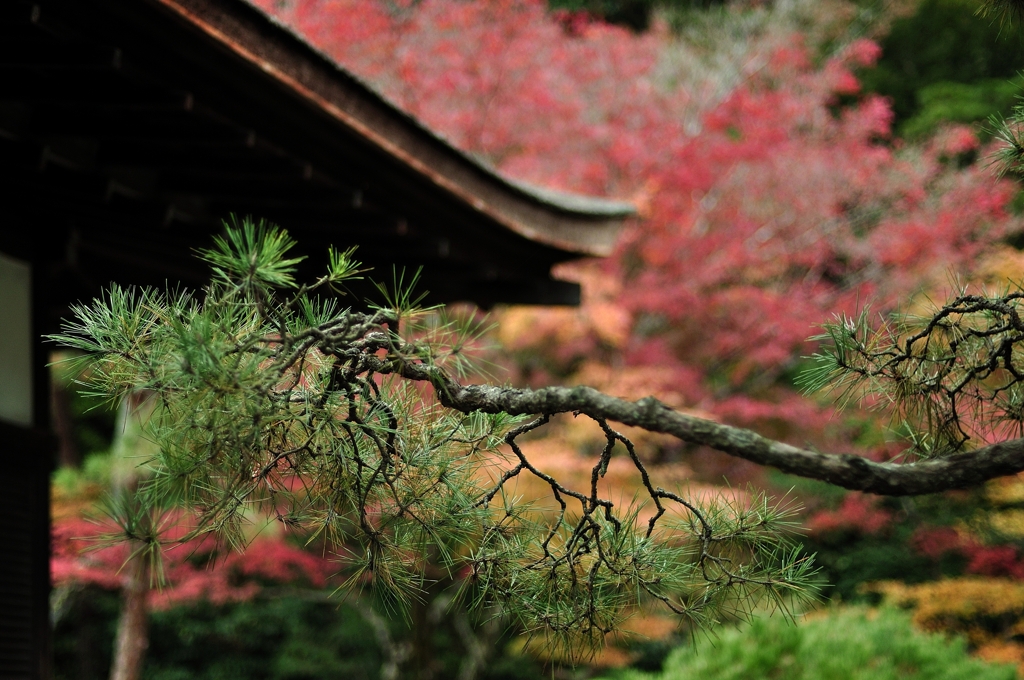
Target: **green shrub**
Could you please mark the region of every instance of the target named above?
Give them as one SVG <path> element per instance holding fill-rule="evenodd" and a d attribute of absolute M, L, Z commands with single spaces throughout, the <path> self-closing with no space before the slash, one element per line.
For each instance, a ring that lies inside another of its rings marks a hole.
<path fill-rule="evenodd" d="M 1006 114 L 1011 110 L 1024 90 L 1021 77 L 1010 80 L 998 79 L 982 79 L 972 83 L 942 81 L 925 86 L 917 92 L 918 111 L 901 125 L 900 132 L 906 139 L 919 139 L 931 134 L 941 123 L 972 123 L 986 120 L 995 113 Z"/>
<path fill-rule="evenodd" d="M 151 612 L 150 641 L 143 676 L 148 680 L 312 680 L 316 678 L 345 678 L 349 680 L 376 680 L 382 660 L 373 632 L 358 612 L 342 603 L 280 597 L 217 605 L 203 601 Z M 56 623 L 54 634 L 55 679 L 60 680 L 100 680 L 109 676 L 110 659 L 121 600 L 118 593 L 87 586 L 71 593 Z"/>
<path fill-rule="evenodd" d="M 918 680 L 1011 680 L 1017 676 L 1012 666 L 990 664 L 968 657 L 964 640 L 919 632 L 913 628 L 907 614 L 891 609 L 870 613 L 860 609 L 845 609 L 812 618 L 794 625 L 779 617 L 756 619 L 748 625 L 722 630 L 717 639 L 700 639 L 696 645 L 677 648 L 667 657 L 662 674 L 650 674 L 625 669 L 605 680 L 760 680 L 764 678 L 784 678 L 788 680 L 893 680 L 911 678 Z"/>
<path fill-rule="evenodd" d="M 270 598 L 218 605 L 203 601 L 153 613 L 150 646 L 144 675 L 150 680 L 309 680 L 332 677 L 353 680 L 371 680 L 378 677 L 381 658 L 372 630 L 355 610 L 335 602 L 317 602 L 294 598 Z"/>
<path fill-rule="evenodd" d="M 888 35 L 882 41 L 883 54 L 876 67 L 861 73 L 864 90 L 887 96 L 892 100 L 898 131 L 902 134 L 927 132 L 925 119 L 915 122 L 913 130 L 905 131 L 902 126 L 920 114 L 931 120 L 940 115 L 937 100 L 945 101 L 950 108 L 948 120 L 962 122 L 982 120 L 992 113 L 1007 112 L 1016 89 L 983 82 L 986 78 L 1001 81 L 1012 79 L 1024 66 L 1024 46 L 1017 31 L 1001 29 L 998 21 L 976 15 L 981 0 L 923 0 L 913 15 L 895 21 Z M 950 99 L 954 94 L 949 88 L 954 82 L 971 86 L 955 93 L 964 100 L 955 105 Z M 939 91 L 926 89 L 939 84 Z"/>

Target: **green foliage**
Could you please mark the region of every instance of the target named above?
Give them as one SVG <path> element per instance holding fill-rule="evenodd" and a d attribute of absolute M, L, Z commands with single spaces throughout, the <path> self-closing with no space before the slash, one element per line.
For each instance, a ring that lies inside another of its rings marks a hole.
<path fill-rule="evenodd" d="M 901 134 L 908 139 L 921 139 L 932 133 L 943 123 L 973 123 L 986 121 L 994 115 L 1011 111 L 1024 90 L 1024 82 L 1018 77 L 1011 80 L 1001 79 L 982 79 L 969 83 L 942 81 L 922 87 L 917 93 L 919 108 L 915 114 L 904 122 L 900 130 Z"/>
<path fill-rule="evenodd" d="M 990 82 L 1011 80 L 1024 65 L 1024 47 L 1017 31 L 1007 29 L 991 18 L 977 16 L 982 4 L 977 0 L 923 0 L 913 15 L 895 21 L 888 35 L 882 42 L 883 54 L 877 65 L 861 74 L 863 89 L 891 98 L 898 132 L 909 137 L 927 133 L 940 120 L 964 122 L 982 121 L 996 112 L 1008 113 L 1020 85 L 1003 86 Z M 955 93 L 959 101 L 951 100 Z"/>
<path fill-rule="evenodd" d="M 53 655 L 55 680 L 104 680 L 108 677 L 121 602 L 120 594 L 95 587 L 83 587 L 72 590 L 56 591 L 52 597 Z"/>
<path fill-rule="evenodd" d="M 993 161 L 1000 174 L 1010 175 L 1020 179 L 1024 174 L 1024 106 L 1018 105 L 1013 108 L 1010 118 L 1005 119 L 1000 116 L 994 116 L 990 119 L 993 134 L 1001 144 L 995 152 Z"/>
<path fill-rule="evenodd" d="M 985 0 L 977 13 L 984 17 L 990 17 L 999 22 L 1001 28 L 1012 28 L 1019 25 L 1022 18 L 1024 18 L 1024 5 L 1018 0 Z"/>
<path fill-rule="evenodd" d="M 799 555 L 790 536 L 792 508 L 755 495 L 748 503 L 713 501 L 700 508 L 670 492 L 653 488 L 630 441 L 599 421 L 608 443 L 594 466 L 589 494 L 570 489 L 532 466 L 515 439 L 546 424 L 547 416 L 528 423 L 503 413 L 462 412 L 441 406 L 423 388 L 427 382 L 444 397 L 471 368 L 465 354 L 480 326 L 473 320 L 422 307 L 408 280 L 398 273 L 383 305 L 357 311 L 316 295 L 360 274 L 351 252 L 330 251 L 328 272 L 308 286 L 295 283 L 290 237 L 275 226 L 244 220 L 200 255 L 212 265 L 215 276 L 203 295 L 112 287 L 105 297 L 75 309 L 76 317 L 55 340 L 82 353 L 90 389 L 111 402 L 148 394 L 144 433 L 159 448 L 137 493 L 108 502 L 107 511 L 132 549 L 154 560 L 155 575 L 165 546 L 211 535 L 236 549 L 244 549 L 253 524 L 269 520 L 325 544 L 339 559 L 349 587 L 369 585 L 391 615 L 404 618 L 433 582 L 467 575 L 462 594 L 478 609 L 499 604 L 517 627 L 577 657 L 598 646 L 636 607 L 651 601 L 666 606 L 694 627 L 707 627 L 763 604 L 784 608 L 811 595 L 812 561 Z M 624 448 L 640 473 L 657 516 L 639 524 L 640 501 L 619 509 L 598 492 L 612 454 Z M 552 517 L 511 495 L 506 484 L 522 473 L 542 479 L 560 508 Z"/>
<path fill-rule="evenodd" d="M 1011 680 L 1017 676 L 1013 667 L 988 664 L 968 657 L 964 641 L 918 632 L 912 627 L 907 614 L 887 609 L 875 613 L 854 609 L 831 611 L 824 615 L 817 615 L 794 625 L 779 619 L 756 618 L 749 625 L 723 630 L 716 638 L 702 639 L 693 646 L 677 648 L 667 659 L 662 673 L 650 674 L 629 670 L 608 676 L 608 680 L 680 680 L 692 678 L 711 680 L 759 680 L 763 678 L 786 678 L 790 680 L 879 680 L 915 678 L 922 680 Z"/>
<path fill-rule="evenodd" d="M 143 676 L 155 680 L 194 679 L 222 680 L 258 678 L 289 680 L 335 677 L 372 680 L 378 677 L 382 658 L 365 621 L 354 608 L 344 604 L 292 597 L 275 597 L 218 605 L 206 601 L 150 612 L 150 642 Z M 55 626 L 55 677 L 59 680 L 100 680 L 108 676 L 120 598 L 119 594 L 90 587 L 71 594 L 69 606 Z"/>
<path fill-rule="evenodd" d="M 354 608 L 285 597 L 219 606 L 204 602 L 188 607 L 179 607 L 154 614 L 150 647 L 144 676 L 153 680 L 207 679 L 212 680 L 245 680 L 256 677 L 278 680 L 293 680 L 333 677 L 371 680 L 378 677 L 381 660 L 380 653 L 367 634 L 367 624 Z"/>
<path fill-rule="evenodd" d="M 284 254 L 296 244 L 290 237 L 276 226 L 258 224 L 248 220 L 239 223 L 233 216 L 230 221 L 231 227 L 224 236 L 214 237 L 215 248 L 200 251 L 200 256 L 210 264 L 215 278 L 228 285 L 237 284 L 248 290 L 255 290 L 261 286 L 281 288 L 295 288 L 293 276 L 294 266 L 304 258 L 285 259 Z M 330 263 L 335 264 L 336 255 L 332 249 Z"/>
<path fill-rule="evenodd" d="M 112 461 L 110 455 L 104 452 L 96 452 L 86 457 L 80 469 L 68 467 L 61 468 L 55 471 L 52 478 L 52 485 L 66 494 L 79 494 L 89 486 L 106 488 L 110 485 Z"/>

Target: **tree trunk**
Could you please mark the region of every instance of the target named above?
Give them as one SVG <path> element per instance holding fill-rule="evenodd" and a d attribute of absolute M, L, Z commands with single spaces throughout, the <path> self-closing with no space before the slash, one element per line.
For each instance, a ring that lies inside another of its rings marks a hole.
<path fill-rule="evenodd" d="M 82 462 L 82 455 L 76 443 L 69 391 L 54 378 L 51 382 L 51 417 L 53 428 L 58 444 L 57 462 L 59 467 L 66 467 L 79 468 Z"/>
<path fill-rule="evenodd" d="M 119 620 L 110 680 L 139 680 L 148 644 L 148 619 L 147 596 L 149 588 L 149 575 L 148 562 L 145 555 L 137 555 L 129 560 L 124 568 L 126 577 L 123 593 L 121 614 Z M 141 546 L 133 545 L 133 551 Z"/>
<path fill-rule="evenodd" d="M 150 588 L 150 573 L 148 556 L 141 551 L 143 545 L 136 540 L 128 543 L 133 557 L 128 560 L 123 568 L 125 579 L 122 594 L 122 605 L 109 680 L 140 680 L 146 651 L 149 645 L 147 596 Z M 135 393 L 125 398 L 120 407 L 111 450 L 112 461 L 111 490 L 112 495 L 130 495 L 135 493 L 141 478 L 139 465 L 151 452 L 152 443 L 145 438 L 143 423 L 151 413 L 153 407 L 147 406 L 145 393 Z"/>
<path fill-rule="evenodd" d="M 430 620 L 430 601 L 434 599 L 433 594 L 428 592 L 423 594 L 422 599 L 418 598 L 413 600 L 410 614 L 412 629 L 412 671 L 416 680 L 432 680 L 435 674 L 435 653 L 433 641 L 434 630 L 437 624 Z"/>

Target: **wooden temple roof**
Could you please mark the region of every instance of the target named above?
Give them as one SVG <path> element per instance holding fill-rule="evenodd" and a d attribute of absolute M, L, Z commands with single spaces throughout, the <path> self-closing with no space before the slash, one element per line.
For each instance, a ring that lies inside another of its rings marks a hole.
<path fill-rule="evenodd" d="M 554 192 L 512 181 L 445 141 L 279 23 L 242 0 L 43 0 L 5 3 L 0 12 L 0 158 L 10 179 L 0 193 L 22 218 L 4 227 L 46 235 L 44 247 L 64 251 L 51 267 L 60 283 L 201 281 L 206 272 L 191 257 L 192 248 L 206 244 L 228 213 L 266 218 L 290 230 L 307 253 L 319 255 L 325 245 L 360 245 L 359 258 L 390 273 L 391 266 L 424 266 L 424 286 L 436 301 L 469 300 L 487 306 L 499 302 L 573 304 L 579 301 L 578 286 L 551 278 L 550 266 L 569 259 L 609 253 L 623 220 L 634 211 L 630 204 Z"/>

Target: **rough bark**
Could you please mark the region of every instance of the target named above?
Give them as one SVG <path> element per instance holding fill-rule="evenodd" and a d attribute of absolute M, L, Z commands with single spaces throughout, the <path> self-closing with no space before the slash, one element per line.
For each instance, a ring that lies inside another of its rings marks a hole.
<path fill-rule="evenodd" d="M 77 445 L 74 430 L 74 418 L 71 411 L 70 395 L 66 389 L 55 380 L 51 384 L 51 416 L 52 424 L 58 443 L 57 462 L 59 467 L 67 467 L 78 468 L 82 462 L 82 455 Z"/>
<path fill-rule="evenodd" d="M 150 583 L 149 563 L 140 541 L 130 541 L 129 547 L 134 555 L 126 563 L 123 569 L 125 580 L 122 592 L 122 607 L 119 619 L 110 676 L 110 680 L 137 680 L 141 678 L 146 651 L 149 645 L 148 594 Z M 141 423 L 153 406 L 145 406 L 146 394 L 134 393 L 124 399 L 119 409 L 115 438 L 111 450 L 113 459 L 111 493 L 115 495 L 131 495 L 136 492 L 141 476 L 139 461 L 151 444 L 143 437 Z"/>
<path fill-rule="evenodd" d="M 874 462 L 857 455 L 825 453 L 801 448 L 767 438 L 747 429 L 730 426 L 676 411 L 651 396 L 634 402 L 610 396 L 589 387 L 549 387 L 535 390 L 483 385 L 462 385 L 440 369 L 422 364 L 398 363 L 391 369 L 407 378 L 430 382 L 444 406 L 464 412 L 508 413 L 514 415 L 577 413 L 671 435 L 687 443 L 703 445 L 761 465 L 773 467 L 790 474 L 822 481 L 848 489 L 881 495 L 900 496 L 920 495 L 974 486 L 993 478 L 1024 471 L 1024 439 L 1015 439 L 940 458 L 904 464 Z"/>
<path fill-rule="evenodd" d="M 110 680 L 139 680 L 148 646 L 148 619 L 147 596 L 149 588 L 149 578 L 147 562 L 144 556 L 139 555 L 130 559 L 124 568 L 126 577 L 122 595 L 122 608 L 119 620 Z"/>

